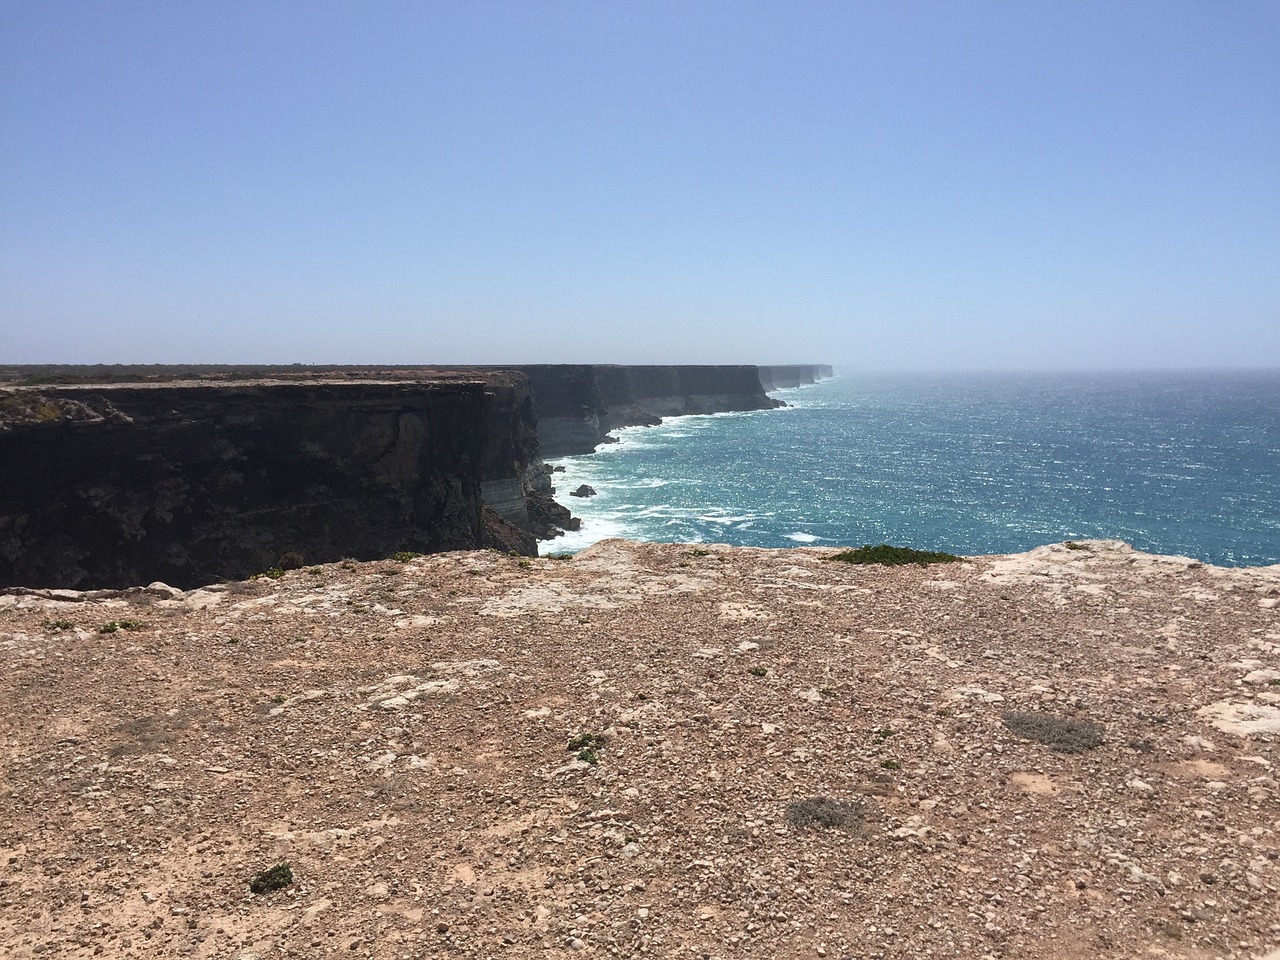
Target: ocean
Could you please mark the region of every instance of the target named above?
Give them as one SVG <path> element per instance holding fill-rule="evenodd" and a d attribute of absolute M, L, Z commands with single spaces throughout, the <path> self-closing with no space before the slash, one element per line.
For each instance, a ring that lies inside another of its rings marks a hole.
<path fill-rule="evenodd" d="M 576 551 L 603 538 L 761 546 L 895 544 L 969 555 L 1016 552 L 1067 539 L 1116 538 L 1150 552 L 1185 555 L 1216 564 L 1239 566 L 1280 563 L 1280 370 L 1053 374 L 864 374 L 837 370 L 837 378 L 771 394 L 790 406 L 776 410 L 671 418 L 657 427 L 620 429 L 620 441 L 589 454 L 550 461 L 565 468 L 554 476 L 558 499 L 582 519 L 582 529 L 541 545 L 544 553 Z M 583 482 L 599 492 L 588 500 L 567 496 Z"/>

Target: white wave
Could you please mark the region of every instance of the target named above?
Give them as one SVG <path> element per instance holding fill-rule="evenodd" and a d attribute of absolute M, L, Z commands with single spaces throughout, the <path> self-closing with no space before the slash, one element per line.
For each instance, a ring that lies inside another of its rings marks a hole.
<path fill-rule="evenodd" d="M 785 535 L 786 539 L 801 543 L 814 543 L 819 541 L 823 538 L 804 532 L 793 532 Z"/>

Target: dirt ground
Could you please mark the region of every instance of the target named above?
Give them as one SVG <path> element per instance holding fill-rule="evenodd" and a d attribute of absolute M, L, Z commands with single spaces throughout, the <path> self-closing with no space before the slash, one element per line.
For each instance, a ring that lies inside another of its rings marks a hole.
<path fill-rule="evenodd" d="M 318 567 L 182 593 L 160 585 L 118 593 L 0 592 L 0 953 L 7 957 L 446 957 L 637 956 L 705 958 L 1264 957 L 1280 943 L 1280 568 L 1233 570 L 1138 553 L 1115 541 L 1091 541 L 951 564 L 887 568 L 831 562 L 828 549 L 761 550 L 604 542 L 570 560 L 478 552 Z M 287 862 L 294 882 L 271 893 L 250 892 L 252 877 Z"/>

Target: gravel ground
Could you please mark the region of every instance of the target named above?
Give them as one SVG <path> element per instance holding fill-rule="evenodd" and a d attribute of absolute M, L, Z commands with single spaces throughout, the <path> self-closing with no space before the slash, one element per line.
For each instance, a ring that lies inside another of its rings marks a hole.
<path fill-rule="evenodd" d="M 160 585 L 120 592 L 11 591 L 0 595 L 0 953 L 7 957 L 525 957 L 546 955 L 691 957 L 976 958 L 1262 957 L 1280 943 L 1280 568 L 1229 571 L 1099 540 L 944 565 L 885 568 L 830 562 L 830 552 L 604 542 L 570 560 L 468 552 L 366 564 L 339 563 L 183 593 Z M 253 875 L 287 861 L 293 884 L 261 895 L 249 891 Z"/>

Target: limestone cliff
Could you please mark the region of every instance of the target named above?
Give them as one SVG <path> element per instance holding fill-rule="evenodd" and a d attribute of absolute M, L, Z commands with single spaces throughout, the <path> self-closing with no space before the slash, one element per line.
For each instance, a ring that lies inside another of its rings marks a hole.
<path fill-rule="evenodd" d="M 435 382 L 182 383 L 45 387 L 0 397 L 8 415 L 0 440 L 0 583 L 68 587 L 108 587 L 160 580 L 183 587 L 244 576 L 278 565 L 282 556 L 309 564 L 345 558 L 374 559 L 399 551 L 428 552 L 486 546 L 486 530 L 504 531 L 504 524 L 483 514 L 483 468 L 522 479 L 530 464 L 523 427 L 532 435 L 531 403 L 510 384 L 491 391 L 483 380 L 456 377 Z M 527 515 L 502 502 L 504 515 L 535 531 Z M 507 548 L 534 553 L 533 543 L 518 540 Z"/>
<path fill-rule="evenodd" d="M 762 365 L 758 368 L 761 382 L 765 390 L 793 388 L 813 383 L 833 376 L 833 368 L 829 365 L 801 364 L 803 365 Z"/>
<path fill-rule="evenodd" d="M 557 501 L 544 457 L 589 452 L 615 427 L 657 423 L 661 417 L 774 407 L 761 382 L 802 377 L 797 368 L 738 366 L 533 365 L 516 368 L 232 367 L 53 367 L 5 371 L 42 382 L 0 392 L 0 583 L 97 589 L 160 579 L 182 587 L 245 576 L 279 565 L 282 555 L 307 565 L 348 557 L 371 560 L 397 552 L 489 547 L 536 556 L 537 542 L 578 524 Z M 805 367 L 810 382 L 819 368 Z"/>
<path fill-rule="evenodd" d="M 591 452 L 611 430 L 621 426 L 656 424 L 662 417 L 774 408 L 780 404 L 765 394 L 758 369 L 751 365 L 532 365 L 515 368 L 528 375 L 538 412 L 539 437 L 543 456 L 551 457 Z"/>

